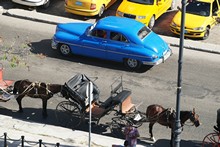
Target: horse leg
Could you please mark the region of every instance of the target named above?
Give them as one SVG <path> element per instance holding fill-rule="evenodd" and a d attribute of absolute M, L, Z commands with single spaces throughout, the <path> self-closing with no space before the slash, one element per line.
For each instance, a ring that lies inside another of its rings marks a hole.
<path fill-rule="evenodd" d="M 23 112 L 22 103 L 21 102 L 23 97 L 25 97 L 21 95 L 17 97 L 16 100 L 19 106 L 19 112 Z"/>
<path fill-rule="evenodd" d="M 149 127 L 150 139 L 155 142 L 155 137 L 154 139 L 153 132 L 152 133 L 153 129 L 154 121 L 153 123 L 149 123 Z"/>
<path fill-rule="evenodd" d="M 42 98 L 43 109 L 42 112 L 43 117 L 46 118 L 48 116 L 47 111 L 47 99 L 46 98 Z"/>

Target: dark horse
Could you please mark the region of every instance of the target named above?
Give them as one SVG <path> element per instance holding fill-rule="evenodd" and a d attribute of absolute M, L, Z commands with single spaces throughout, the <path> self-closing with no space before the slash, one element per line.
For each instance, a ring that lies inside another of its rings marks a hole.
<path fill-rule="evenodd" d="M 26 95 L 33 98 L 41 98 L 42 100 L 43 109 L 42 113 L 44 118 L 47 117 L 47 100 L 51 98 L 55 94 L 62 91 L 62 85 L 56 84 L 51 84 L 36 82 L 31 82 L 28 80 L 19 80 L 14 83 L 13 94 L 16 95 L 16 99 L 19 106 L 19 112 L 23 112 L 22 106 L 21 102 L 23 97 L 27 96 Z"/>
<path fill-rule="evenodd" d="M 173 129 L 174 129 L 176 112 L 172 109 L 170 108 L 166 109 L 161 106 L 162 105 L 155 104 L 147 107 L 146 114 L 147 119 L 149 123 L 149 131 L 151 140 L 155 141 L 152 131 L 153 130 L 153 126 L 156 122 L 164 126 L 171 128 L 171 137 L 170 146 L 172 147 L 173 145 L 173 136 L 174 138 Z M 180 111 L 180 121 L 182 129 L 183 129 L 184 124 L 188 119 L 197 127 L 200 125 L 199 118 L 198 114 L 195 113 L 195 109 L 192 110 L 194 111 Z"/>

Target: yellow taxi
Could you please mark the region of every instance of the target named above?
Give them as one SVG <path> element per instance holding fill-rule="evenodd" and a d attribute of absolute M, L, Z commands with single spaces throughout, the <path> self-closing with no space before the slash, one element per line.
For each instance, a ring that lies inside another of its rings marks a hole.
<path fill-rule="evenodd" d="M 170 8 L 170 9 L 174 9 L 176 0 L 123 0 L 123 1 L 119 6 L 116 12 L 116 16 L 132 18 L 143 23 L 150 28 L 153 28 L 156 19 L 157 19 Z"/>
<path fill-rule="evenodd" d="M 116 2 L 116 0 L 65 0 L 65 11 L 71 13 L 84 16 L 97 16 L 101 17 L 105 9 L 106 9 Z"/>
<path fill-rule="evenodd" d="M 196 38 L 207 39 L 210 33 L 210 29 L 218 23 L 217 20 L 220 16 L 220 4 L 219 6 L 220 0 L 193 0 L 189 2 L 188 2 L 186 6 L 185 21 L 185 29 L 184 36 L 187 37 L 192 38 Z M 173 33 L 177 35 L 181 34 L 180 33 L 181 23 L 181 10 L 179 7 L 179 10 L 174 17 L 170 25 L 170 28 Z"/>

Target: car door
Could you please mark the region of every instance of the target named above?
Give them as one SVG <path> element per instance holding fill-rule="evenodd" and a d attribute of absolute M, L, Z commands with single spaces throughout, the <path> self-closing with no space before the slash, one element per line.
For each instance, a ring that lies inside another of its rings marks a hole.
<path fill-rule="evenodd" d="M 130 51 L 131 45 L 127 38 L 122 34 L 117 32 L 110 32 L 109 35 L 109 40 L 106 45 L 106 58 L 109 60 L 117 61 L 121 62 L 123 59 L 124 58 L 128 57 L 128 54 L 130 54 Z"/>
<path fill-rule="evenodd" d="M 94 29 L 88 34 L 86 36 L 82 41 L 82 45 L 81 54 L 88 56 L 99 58 L 101 58 L 105 59 L 106 55 L 106 49 L 107 35 L 107 31 L 105 30 L 98 29 Z"/>
<path fill-rule="evenodd" d="M 216 25 L 217 23 L 217 21 L 216 21 L 219 16 L 220 18 L 220 11 L 219 2 L 220 0 L 214 0 L 212 4 L 212 16 L 213 20 L 212 25 Z"/>
<path fill-rule="evenodd" d="M 171 4 L 170 1 L 172 0 L 157 0 L 158 13 L 157 14 L 156 18 L 160 17 L 163 13 L 167 11 Z"/>

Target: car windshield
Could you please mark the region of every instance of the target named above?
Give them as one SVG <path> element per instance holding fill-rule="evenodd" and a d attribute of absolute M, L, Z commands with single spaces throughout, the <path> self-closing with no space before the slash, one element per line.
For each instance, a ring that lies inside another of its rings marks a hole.
<path fill-rule="evenodd" d="M 197 1 L 192 1 L 191 3 L 190 1 L 186 7 L 186 13 L 187 13 L 203 16 L 209 16 L 210 14 L 210 3 L 201 2 Z"/>
<path fill-rule="evenodd" d="M 154 0 L 128 0 L 128 1 L 141 4 L 149 5 L 153 5 L 154 4 Z"/>
<path fill-rule="evenodd" d="M 145 26 L 143 28 L 142 27 L 138 33 L 138 36 L 141 40 L 147 36 L 151 31 L 150 29 Z"/>

